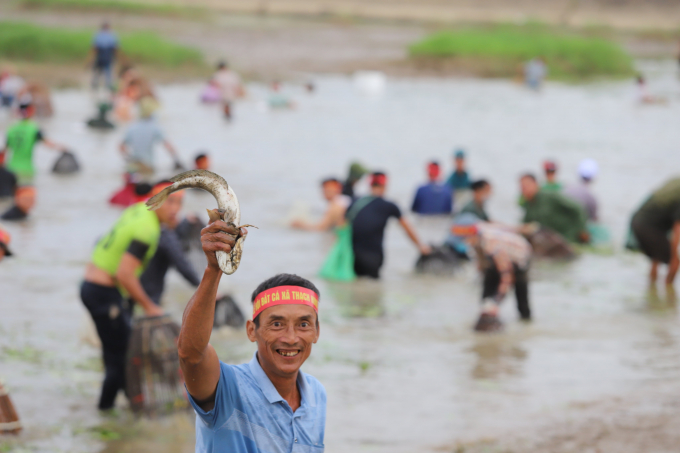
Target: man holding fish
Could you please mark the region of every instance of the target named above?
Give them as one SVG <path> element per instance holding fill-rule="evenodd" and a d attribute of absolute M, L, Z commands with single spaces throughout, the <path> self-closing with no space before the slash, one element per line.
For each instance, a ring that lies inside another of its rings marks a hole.
<path fill-rule="evenodd" d="M 153 209 L 158 208 L 174 191 L 189 187 L 201 188 L 212 193 L 217 200 L 219 209 L 209 211 L 211 223 L 201 231 L 201 242 L 208 264 L 199 287 L 185 309 L 178 345 L 180 363 L 190 401 L 196 412 L 196 452 L 234 453 L 279 452 L 323 452 L 326 408 L 326 391 L 316 378 L 299 371 L 319 337 L 319 290 L 309 281 L 296 275 L 279 274 L 261 283 L 252 294 L 253 316 L 246 326 L 248 338 L 258 346 L 250 363 L 234 366 L 221 362 L 209 341 L 212 332 L 216 295 L 222 274 L 233 274 L 240 263 L 242 248 L 247 233 L 240 225 L 240 209 L 235 193 L 222 178 L 208 171 L 195 170 L 178 175 L 171 180 L 175 182 L 146 203 Z"/>

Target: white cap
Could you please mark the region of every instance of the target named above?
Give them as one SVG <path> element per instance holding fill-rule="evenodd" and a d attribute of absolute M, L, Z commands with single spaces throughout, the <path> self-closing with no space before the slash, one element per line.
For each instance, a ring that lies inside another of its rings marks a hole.
<path fill-rule="evenodd" d="M 585 159 L 580 162 L 578 168 L 578 172 L 581 177 L 585 179 L 593 179 L 598 173 L 599 167 L 596 161 L 592 159 Z"/>

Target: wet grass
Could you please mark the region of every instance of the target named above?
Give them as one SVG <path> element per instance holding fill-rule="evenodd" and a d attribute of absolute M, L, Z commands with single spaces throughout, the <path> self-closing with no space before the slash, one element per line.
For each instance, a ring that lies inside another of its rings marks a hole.
<path fill-rule="evenodd" d="M 410 55 L 415 58 L 447 60 L 457 60 L 460 64 L 470 67 L 473 72 L 481 72 L 481 76 L 511 77 L 517 75 L 526 61 L 536 57 L 542 57 L 547 63 L 549 70 L 549 78 L 560 80 L 580 80 L 604 77 L 628 78 L 634 74 L 633 61 L 630 55 L 614 42 L 601 37 L 547 27 L 540 24 L 530 24 L 522 26 L 506 25 L 483 27 L 471 27 L 454 30 L 436 32 L 413 44 L 409 48 Z"/>
<path fill-rule="evenodd" d="M 5 21 L 0 23 L 0 58 L 15 61 L 22 61 L 46 63 L 85 63 L 90 49 L 94 31 L 82 30 L 74 30 L 62 28 L 40 27 L 26 23 Z M 132 63 L 171 68 L 190 65 L 201 66 L 205 64 L 202 53 L 198 50 L 168 41 L 153 32 L 141 32 L 122 35 L 119 42 L 123 58 Z"/>
<path fill-rule="evenodd" d="M 22 8 L 27 9 L 45 9 L 79 11 L 99 11 L 134 14 L 145 15 L 158 15 L 176 17 L 203 18 L 207 17 L 207 13 L 204 9 L 196 7 L 165 4 L 153 4 L 128 1 L 106 0 L 18 0 L 17 5 Z"/>

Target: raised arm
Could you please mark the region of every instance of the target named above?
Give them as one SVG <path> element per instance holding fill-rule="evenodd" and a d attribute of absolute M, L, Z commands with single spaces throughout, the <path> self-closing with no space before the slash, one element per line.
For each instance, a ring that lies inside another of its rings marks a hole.
<path fill-rule="evenodd" d="M 186 385 L 189 393 L 203 410 L 208 411 L 213 408 L 220 375 L 220 364 L 214 348 L 209 344 L 214 318 L 215 304 L 218 287 L 222 274 L 215 255 L 216 251 L 230 252 L 236 240 L 229 234 L 238 235 L 238 230 L 222 221 L 216 221 L 203 229 L 201 233 L 201 239 L 203 250 L 206 255 L 208 264 L 198 288 L 185 309 L 178 344 L 180 363 L 184 376 Z"/>

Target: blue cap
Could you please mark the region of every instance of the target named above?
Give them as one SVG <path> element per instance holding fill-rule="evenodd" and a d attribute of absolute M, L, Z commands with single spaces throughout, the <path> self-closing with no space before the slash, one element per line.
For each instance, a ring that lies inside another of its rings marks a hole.
<path fill-rule="evenodd" d="M 465 157 L 465 153 L 463 149 L 457 149 L 454 153 L 455 158 L 464 159 Z"/>

